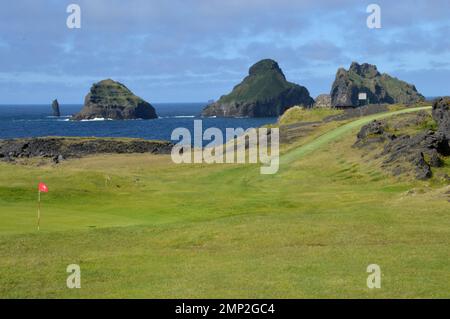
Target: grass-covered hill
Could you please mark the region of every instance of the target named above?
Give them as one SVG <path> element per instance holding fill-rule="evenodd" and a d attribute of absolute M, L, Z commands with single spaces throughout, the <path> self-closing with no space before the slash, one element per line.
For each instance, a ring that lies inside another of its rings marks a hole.
<path fill-rule="evenodd" d="M 152 105 L 134 94 L 123 84 L 110 79 L 106 79 L 92 85 L 90 92 L 86 95 L 84 105 L 80 112 L 76 114 L 71 118 L 74 120 L 78 120 L 98 118 L 105 118 L 118 120 L 127 119 L 150 119 L 157 118 L 156 112 Z"/>
<path fill-rule="evenodd" d="M 207 106 L 202 113 L 205 116 L 248 116 L 253 117 L 276 116 L 280 115 L 288 108 L 295 105 L 301 105 L 310 106 L 315 102 L 310 96 L 308 90 L 304 87 L 287 81 L 277 62 L 270 59 L 266 59 L 258 62 L 249 68 L 249 75 L 239 84 L 234 87 L 231 93 L 222 96 L 218 101 Z"/>

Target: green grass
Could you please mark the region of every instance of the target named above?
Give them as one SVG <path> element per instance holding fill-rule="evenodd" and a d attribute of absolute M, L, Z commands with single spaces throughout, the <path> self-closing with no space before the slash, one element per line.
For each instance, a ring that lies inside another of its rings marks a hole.
<path fill-rule="evenodd" d="M 87 298 L 99 297 L 174 298 L 285 298 L 324 297 L 390 298 L 449 297 L 450 279 L 450 229 L 448 185 L 440 181 L 423 182 L 393 178 L 361 157 L 359 152 L 351 148 L 357 128 L 370 118 L 364 118 L 325 134 L 314 141 L 284 155 L 279 173 L 275 175 L 260 175 L 258 165 L 174 165 L 168 156 L 134 155 L 117 155 L 99 156 L 64 162 L 60 165 L 28 166 L 0 163 L 0 297 Z M 380 264 L 382 272 L 382 289 L 371 290 L 366 287 L 366 267 L 372 263 Z M 48 194 L 43 194 L 41 232 L 36 230 L 36 189 L 38 181 L 45 181 L 51 190 Z M 66 266 L 73 263 L 81 265 L 81 289 L 66 289 Z M 105 183 L 105 176 L 110 176 L 110 182 Z"/>
<path fill-rule="evenodd" d="M 321 121 L 329 116 L 336 115 L 343 113 L 343 110 L 336 109 L 330 108 L 306 108 L 299 106 L 295 106 L 285 111 L 278 121 L 278 124 L 282 125 L 286 125 L 291 124 L 298 122 L 310 122 Z"/>
<path fill-rule="evenodd" d="M 260 61 L 251 67 L 249 71 L 249 75 L 240 83 L 233 88 L 232 92 L 221 97 L 219 101 L 221 103 L 243 102 L 260 101 L 267 101 L 273 99 L 283 92 L 298 87 L 294 84 L 286 81 L 286 80 L 280 69 L 275 68 L 276 62 L 268 59 Z"/>
<path fill-rule="evenodd" d="M 415 112 L 423 110 L 428 110 L 432 107 L 428 106 L 423 106 L 425 107 L 420 107 L 404 109 L 396 111 L 384 113 L 380 113 L 364 117 L 354 121 L 345 124 L 320 136 L 313 141 L 286 154 L 281 157 L 281 163 L 288 163 L 304 155 L 316 150 L 321 147 L 341 137 L 349 134 L 357 128 L 369 123 L 376 119 L 382 119 L 391 117 L 397 115 L 406 114 Z"/>

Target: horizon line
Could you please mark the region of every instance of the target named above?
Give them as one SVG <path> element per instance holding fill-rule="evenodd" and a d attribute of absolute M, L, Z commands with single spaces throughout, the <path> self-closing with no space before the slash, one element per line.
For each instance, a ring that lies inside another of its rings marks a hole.
<path fill-rule="evenodd" d="M 196 104 L 211 103 L 208 101 L 173 101 L 167 102 L 160 101 L 156 102 L 148 102 L 151 104 Z M 33 105 L 38 106 L 51 105 L 52 103 L 50 102 L 48 103 L 0 103 L 0 106 L 26 106 Z M 58 101 L 59 105 L 84 105 L 84 103 L 61 103 Z"/>

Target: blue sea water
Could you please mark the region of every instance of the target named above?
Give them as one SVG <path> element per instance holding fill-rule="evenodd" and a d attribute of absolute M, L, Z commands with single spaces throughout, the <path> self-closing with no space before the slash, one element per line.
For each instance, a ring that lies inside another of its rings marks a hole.
<path fill-rule="evenodd" d="M 160 118 L 151 120 L 125 120 L 121 121 L 105 120 L 77 121 L 69 121 L 69 117 L 81 109 L 83 105 L 60 105 L 61 118 L 52 117 L 51 105 L 0 105 L 0 139 L 30 137 L 57 136 L 109 137 L 125 137 L 140 138 L 152 140 L 170 140 L 172 131 L 180 126 L 188 129 L 193 133 L 194 119 L 202 119 L 203 130 L 212 127 L 217 127 L 225 133 L 225 128 L 242 128 L 259 127 L 263 125 L 276 122 L 277 118 L 200 118 L 200 112 L 206 103 L 155 103 L 154 106 Z"/>

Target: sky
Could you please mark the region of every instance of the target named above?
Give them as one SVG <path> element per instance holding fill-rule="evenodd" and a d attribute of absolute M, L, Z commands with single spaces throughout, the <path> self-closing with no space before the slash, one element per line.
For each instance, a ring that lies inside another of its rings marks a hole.
<path fill-rule="evenodd" d="M 450 0 L 374 0 L 370 1 L 352 0 L 305 1 L 299 0 L 100 0 L 10 0 L 2 3 L 0 14 L 0 104 L 45 104 L 56 98 L 63 104 L 81 104 L 93 83 L 106 78 L 111 78 L 123 83 L 137 95 L 151 103 L 172 102 L 202 102 L 225 95 L 248 74 L 248 68 L 260 59 L 271 58 L 277 61 L 289 81 L 305 86 L 313 97 L 330 91 L 338 67 L 348 68 L 352 61 L 376 64 L 380 72 L 385 72 L 416 85 L 417 89 L 426 96 L 450 95 Z M 81 7 L 81 29 L 69 29 L 66 24 L 68 5 L 74 3 Z M 381 29 L 367 28 L 367 6 L 373 2 L 381 7 Z"/>

